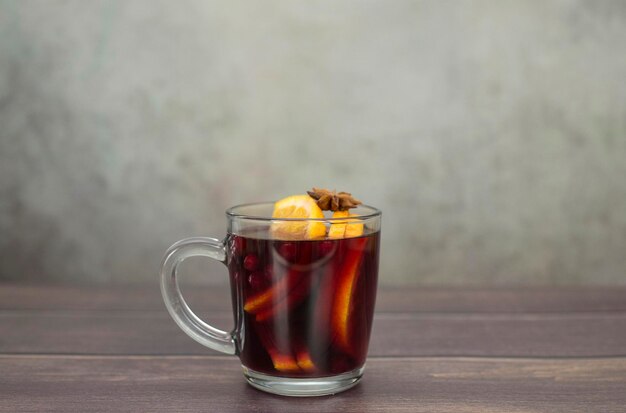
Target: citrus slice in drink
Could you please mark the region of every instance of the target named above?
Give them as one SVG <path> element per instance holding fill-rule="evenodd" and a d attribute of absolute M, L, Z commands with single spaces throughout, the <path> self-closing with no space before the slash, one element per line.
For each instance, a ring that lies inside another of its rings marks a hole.
<path fill-rule="evenodd" d="M 276 341 L 274 333 L 266 324 L 257 324 L 255 328 L 258 336 L 271 359 L 275 370 L 282 372 L 293 373 L 300 371 L 297 359 L 293 355 L 288 347 L 284 345 L 282 346 Z"/>
<path fill-rule="evenodd" d="M 330 227 L 328 236 L 332 239 L 347 238 L 357 237 L 362 235 L 364 230 L 363 224 L 354 219 L 346 219 L 344 222 L 344 220 L 333 222 Z M 332 218 L 342 218 L 357 217 L 355 215 L 346 210 L 347 211 L 335 211 L 332 216 Z"/>
<path fill-rule="evenodd" d="M 280 200 L 275 203 L 272 218 L 289 220 L 273 222 L 271 226 L 271 231 L 274 237 L 282 239 L 313 239 L 325 237 L 326 232 L 326 227 L 322 221 L 308 221 L 300 220 L 290 221 L 290 219 L 324 219 L 324 214 L 313 198 L 308 195 L 293 195 Z"/>
<path fill-rule="evenodd" d="M 356 350 L 353 342 L 355 338 L 351 332 L 351 326 L 354 324 L 352 319 L 355 295 L 357 282 L 361 272 L 360 267 L 367 244 L 368 238 L 356 238 L 352 244 L 350 249 L 346 252 L 345 258 L 340 271 L 336 278 L 335 291 L 331 313 L 331 328 L 334 339 L 340 348 L 349 354 Z"/>
<path fill-rule="evenodd" d="M 256 314 L 256 320 L 259 322 L 269 321 L 274 316 L 281 313 L 285 313 L 299 304 L 307 298 L 310 291 L 312 274 L 308 272 L 303 272 L 292 270 L 286 275 L 274 284 L 275 285 L 264 292 L 248 298 L 244 306 L 245 311 L 252 314 Z"/>
<path fill-rule="evenodd" d="M 270 287 L 263 291 L 248 297 L 245 303 L 244 308 L 245 311 L 252 314 L 256 314 L 272 306 L 273 303 L 283 299 L 296 284 L 300 281 L 301 275 L 298 271 L 289 271 L 289 273 L 281 278 Z"/>
<path fill-rule="evenodd" d="M 363 235 L 364 229 L 364 224 L 356 219 L 351 219 L 353 220 L 348 220 L 348 224 L 346 225 L 346 229 L 344 235 L 347 238 L 358 237 Z M 351 214 L 348 216 L 354 217 L 357 215 Z"/>

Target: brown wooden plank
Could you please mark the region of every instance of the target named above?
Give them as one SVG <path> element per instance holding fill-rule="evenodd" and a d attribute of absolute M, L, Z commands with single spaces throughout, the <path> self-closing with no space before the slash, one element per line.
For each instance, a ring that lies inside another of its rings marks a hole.
<path fill-rule="evenodd" d="M 164 306 L 161 296 L 158 283 L 145 285 L 119 286 L 99 286 L 53 285 L 42 286 L 38 285 L 27 285 L 0 283 L 0 310 L 100 310 L 105 311 L 116 310 L 162 310 Z M 231 310 L 230 295 L 227 286 L 204 286 L 196 288 L 191 286 L 183 291 L 189 302 L 193 307 L 208 310 Z"/>
<path fill-rule="evenodd" d="M 559 312 L 626 311 L 626 286 L 619 287 L 602 287 L 570 288 L 560 287 L 489 289 L 465 288 L 426 288 L 422 287 L 380 288 L 377 301 L 377 311 L 383 312 Z M 159 310 L 164 308 L 157 283 L 142 286 L 112 287 L 48 286 L 0 283 L 0 310 L 38 309 L 65 310 Z M 192 308 L 207 310 L 231 310 L 230 297 L 227 286 L 184 286 L 182 286 Z"/>
<path fill-rule="evenodd" d="M 626 313 L 519 314 L 449 314 L 427 313 L 422 314 L 386 313 L 376 315 L 370 350 L 372 356 L 488 356 L 527 357 L 621 356 L 626 355 Z M 25 311 L 9 312 L 0 312 L 0 353 L 125 354 L 215 354 L 190 339 L 179 329 L 165 312 L 61 312 Z M 207 319 L 224 329 L 229 329 L 232 324 L 232 315 L 221 312 Z"/>
<path fill-rule="evenodd" d="M 626 404 L 626 358 L 553 360 L 517 359 L 451 359 L 433 358 L 370 359 L 363 381 L 352 390 L 330 397 L 297 399 L 275 396 L 260 392 L 246 385 L 237 361 L 223 357 L 99 357 L 0 356 L 0 412 L 14 413 L 32 411 L 63 412 L 107 412 L 111 411 L 188 412 L 338 412 L 493 412 L 624 412 Z"/>

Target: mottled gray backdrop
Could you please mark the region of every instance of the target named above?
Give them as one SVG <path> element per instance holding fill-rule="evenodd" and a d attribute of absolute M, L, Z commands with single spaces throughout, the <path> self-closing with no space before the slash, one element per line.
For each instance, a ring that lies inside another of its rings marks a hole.
<path fill-rule="evenodd" d="M 106 1 L 0 0 L 0 278 L 33 281 L 44 279 L 93 283 L 154 281 L 162 252 L 174 241 L 184 236 L 225 234 L 224 209 L 232 204 L 276 198 L 320 185 L 349 191 L 384 210 L 381 279 L 383 283 L 462 284 L 626 284 L 626 1 L 164 1 Z M 200 261 L 188 266 L 198 281 L 220 283 L 227 278 L 218 265 Z"/>

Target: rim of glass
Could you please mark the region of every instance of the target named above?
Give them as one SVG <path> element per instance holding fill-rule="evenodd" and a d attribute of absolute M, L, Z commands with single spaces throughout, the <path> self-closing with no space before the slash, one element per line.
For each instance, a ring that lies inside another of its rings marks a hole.
<path fill-rule="evenodd" d="M 270 216 L 265 216 L 244 214 L 236 212 L 237 209 L 254 206 L 269 205 L 273 205 L 275 201 L 269 201 L 265 202 L 260 202 L 246 203 L 233 206 L 226 210 L 226 215 L 230 218 L 234 218 L 269 221 L 301 221 L 324 222 L 340 220 L 345 222 L 346 218 L 279 218 L 274 218 Z M 369 205 L 362 204 L 358 207 L 367 208 L 373 212 L 362 215 L 358 215 L 349 218 L 359 220 L 365 220 L 382 216 L 382 211 Z"/>

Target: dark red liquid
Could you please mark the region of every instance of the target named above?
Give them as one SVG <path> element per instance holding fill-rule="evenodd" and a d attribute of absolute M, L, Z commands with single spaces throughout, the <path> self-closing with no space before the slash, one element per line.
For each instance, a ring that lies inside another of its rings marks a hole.
<path fill-rule="evenodd" d="M 365 363 L 375 303 L 378 266 L 379 232 L 360 237 L 334 240 L 288 241 L 261 239 L 230 234 L 227 241 L 235 317 L 239 334 L 237 338 L 242 365 L 258 372 L 285 377 L 318 377 L 336 375 L 359 368 Z"/>

